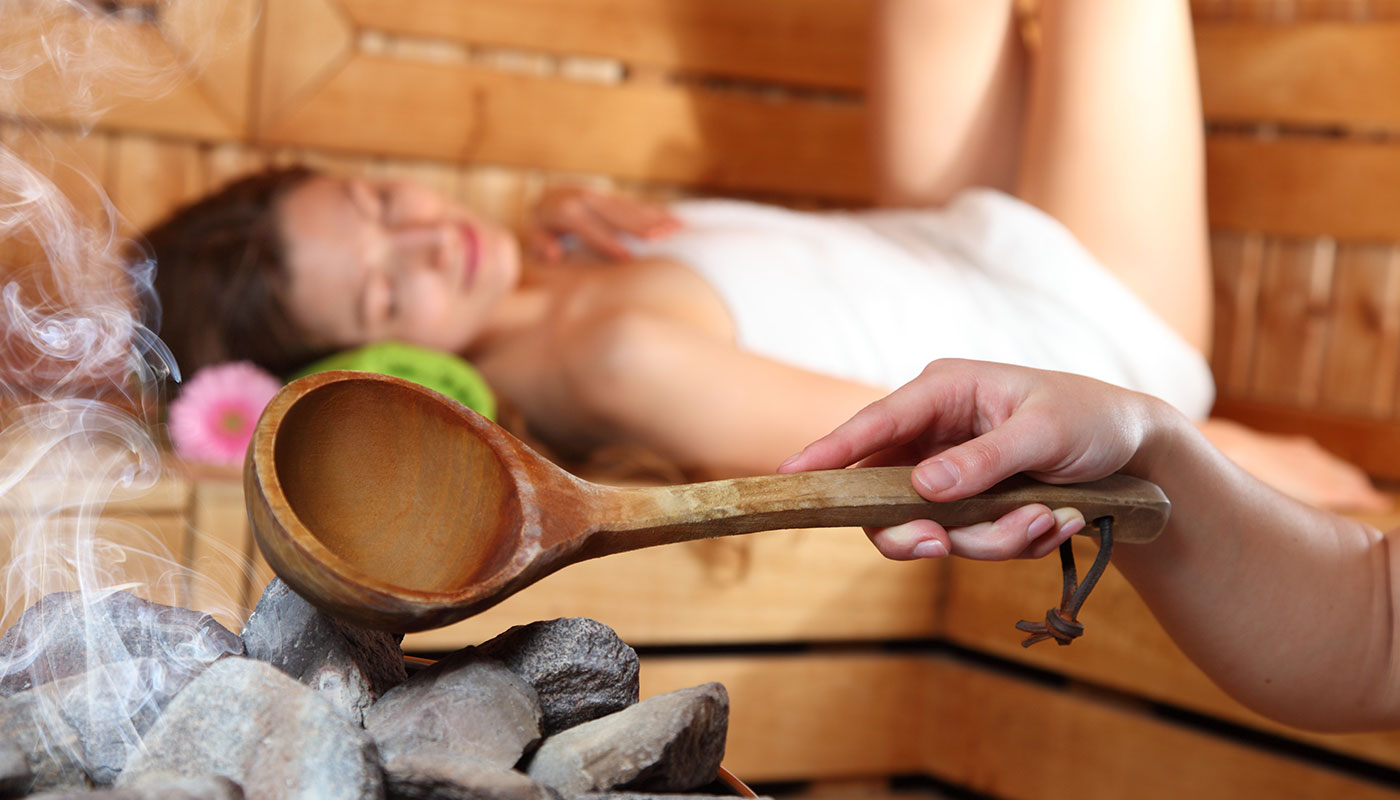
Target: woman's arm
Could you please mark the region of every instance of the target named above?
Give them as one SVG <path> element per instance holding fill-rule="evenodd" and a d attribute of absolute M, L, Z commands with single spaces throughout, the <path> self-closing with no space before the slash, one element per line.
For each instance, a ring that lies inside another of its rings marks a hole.
<path fill-rule="evenodd" d="M 916 463 L 915 488 L 928 499 L 946 500 L 969 496 L 1014 473 L 1025 472 L 1055 483 L 1089 480 L 1120 470 L 1158 483 L 1173 503 L 1171 519 L 1161 538 L 1151 544 L 1115 547 L 1114 561 L 1183 650 L 1226 691 L 1263 714 L 1297 726 L 1338 730 L 1400 725 L 1400 680 L 1395 653 L 1396 597 L 1391 575 L 1397 565 L 1389 538 L 1366 526 L 1293 501 L 1257 481 L 1214 449 L 1189 421 L 1159 400 L 1075 376 L 973 362 L 935 361 L 921 377 L 869 407 L 783 465 L 783 471 L 830 468 L 853 463 Z M 1080 526 L 1077 521 L 1032 537 L 1032 523 L 1049 509 L 1034 508 L 1011 513 L 994 525 L 951 531 L 923 522 L 870 532 L 885 554 L 905 558 L 920 541 L 943 540 L 955 555 L 972 550 L 993 558 L 1045 552 Z"/>
<path fill-rule="evenodd" d="M 622 442 L 640 444 L 672 461 L 692 475 L 711 477 L 769 473 L 787 455 L 884 394 L 879 389 L 802 370 L 745 352 L 683 323 L 659 315 L 633 312 L 615 315 L 590 326 L 570 342 L 563 379 L 568 385 L 563 394 L 576 404 L 567 414 L 584 422 L 573 434 L 593 439 L 581 445 Z"/>

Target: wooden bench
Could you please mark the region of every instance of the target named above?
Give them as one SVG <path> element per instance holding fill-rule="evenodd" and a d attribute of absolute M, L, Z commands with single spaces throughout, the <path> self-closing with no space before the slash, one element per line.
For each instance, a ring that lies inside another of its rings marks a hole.
<path fill-rule="evenodd" d="M 92 27 L 146 50 L 189 81 L 150 101 L 119 101 L 94 120 L 50 88 L 0 99 L 0 143 L 30 157 L 49 150 L 79 170 L 52 170 L 89 220 L 102 212 L 81 174 L 94 175 L 134 231 L 239 173 L 290 161 L 420 179 L 505 221 L 515 221 L 545 183 L 563 177 L 623 185 L 662 197 L 698 193 L 738 194 L 806 206 L 859 205 L 871 195 L 864 139 L 865 0 L 276 0 L 228 0 L 201 15 L 182 3 L 158 22 L 18 20 L 0 35 L 11 46 L 40 29 L 84 33 Z M 1110 571 L 1083 613 L 1089 633 L 1071 648 L 1020 648 L 1014 621 L 1039 616 L 1059 592 L 1052 562 L 898 564 L 881 560 L 857 530 L 785 532 L 665 548 L 574 566 L 476 619 L 407 640 L 417 652 L 447 651 L 532 619 L 583 614 L 606 621 L 644 653 L 644 693 L 721 679 L 734 699 L 728 766 L 743 778 L 791 794 L 794 783 L 868 793 L 952 787 L 1008 798 L 1399 796 L 1400 734 L 1316 735 L 1268 723 L 1227 698 L 1178 652 L 1122 580 Z M 1400 91 L 1400 26 L 1382 4 L 1199 0 L 1194 5 L 1208 133 L 1208 179 L 1218 306 L 1213 364 L 1220 387 L 1219 413 L 1266 428 L 1306 432 L 1384 478 L 1400 479 L 1400 245 Z M 173 472 L 148 496 L 108 510 L 152 528 L 176 560 L 196 568 L 178 596 L 237 627 L 270 574 L 255 556 L 235 475 Z M 23 511 L 9 506 L 0 516 L 12 530 Z"/>

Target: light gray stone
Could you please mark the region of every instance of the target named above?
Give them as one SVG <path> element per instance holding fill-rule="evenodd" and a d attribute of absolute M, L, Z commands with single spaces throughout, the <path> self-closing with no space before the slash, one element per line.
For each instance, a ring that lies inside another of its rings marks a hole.
<path fill-rule="evenodd" d="M 25 754 L 13 741 L 3 738 L 0 742 L 0 797 L 14 796 L 24 793 L 30 785 L 33 779 Z"/>
<path fill-rule="evenodd" d="M 384 766 L 388 800 L 555 800 L 556 796 L 548 789 L 534 782 L 521 772 L 504 766 L 431 748 L 425 748 L 388 761 Z"/>
<path fill-rule="evenodd" d="M 24 691 L 0 699 L 0 732 L 4 730 L 10 750 L 19 752 L 23 767 L 13 762 L 13 751 L 7 758 L 9 778 L 19 786 L 19 793 L 64 789 L 90 789 L 93 783 L 83 765 L 83 744 L 78 734 L 63 715 L 57 693 L 50 682 L 46 687 Z"/>
<path fill-rule="evenodd" d="M 149 773 L 172 773 L 188 777 L 223 776 L 239 783 L 247 797 L 286 800 L 305 798 L 381 798 L 382 776 L 373 742 L 365 731 L 349 721 L 319 694 L 266 663 L 233 656 L 217 662 L 194 680 L 173 700 L 145 737 L 145 749 L 131 760 L 117 782 L 118 788 L 139 787 Z"/>
<path fill-rule="evenodd" d="M 540 738 L 541 713 L 535 690 L 501 663 L 479 657 L 466 649 L 421 671 L 385 695 L 366 713 L 365 726 L 378 744 L 382 759 L 387 762 L 422 747 L 433 747 L 467 755 L 505 767 L 513 766 Z"/>
<path fill-rule="evenodd" d="M 364 628 L 332 618 L 299 596 L 279 578 L 269 582 L 241 634 L 247 656 L 269 663 L 319 692 L 356 724 L 363 724 L 364 713 L 380 696 L 408 678 L 401 648 L 402 636 Z"/>
<path fill-rule="evenodd" d="M 593 619 L 577 617 L 536 622 L 512 628 L 477 648 L 480 654 L 500 661 L 534 687 L 539 697 L 546 735 L 619 711 L 637 702 L 639 689 L 639 661 L 635 650 L 623 642 L 610 627 Z"/>
<path fill-rule="evenodd" d="M 18 621 L 0 637 L 0 696 L 7 696 L 51 681 L 84 673 L 92 666 L 149 657 L 162 663 L 167 683 L 162 691 L 165 699 L 174 696 L 182 686 L 212 662 L 226 655 L 243 653 L 243 642 L 206 613 L 151 602 L 124 591 L 101 593 L 60 592 L 46 595 L 23 613 Z"/>
<path fill-rule="evenodd" d="M 621 788 L 667 792 L 685 792 L 707 784 L 715 778 L 723 756 L 727 734 L 728 694 L 721 684 L 711 683 L 652 697 L 619 712 L 570 728 L 546 739 L 531 759 L 527 772 L 536 781 L 550 787 L 566 797 Z"/>
<path fill-rule="evenodd" d="M 244 793 L 237 783 L 220 776 L 190 777 L 162 775 L 143 780 L 140 786 L 82 791 L 63 791 L 47 792 L 30 796 L 25 800 L 243 800 Z"/>

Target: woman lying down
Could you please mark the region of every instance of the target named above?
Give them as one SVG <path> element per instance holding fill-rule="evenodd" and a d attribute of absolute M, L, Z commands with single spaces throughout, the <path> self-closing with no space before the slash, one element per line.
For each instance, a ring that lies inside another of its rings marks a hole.
<path fill-rule="evenodd" d="M 940 210 L 804 213 L 736 201 L 690 201 L 666 208 L 576 188 L 548 193 L 537 212 L 530 257 L 510 231 L 415 184 L 364 180 L 292 169 L 249 177 L 181 211 L 148 235 L 164 317 L 162 334 L 185 372 L 218 360 L 247 359 L 283 375 L 329 352 L 387 339 L 458 353 L 472 362 L 504 401 L 521 411 L 533 434 L 570 458 L 616 442 L 643 446 L 697 477 L 771 472 L 783 458 L 912 377 L 935 357 L 958 356 L 1077 373 L 1161 397 L 1199 420 L 1209 410 L 1213 386 L 1205 358 L 1049 216 L 1007 194 L 972 190 Z M 1216 440 L 1241 461 L 1263 467 L 1261 477 L 1316 503 L 1338 507 L 1368 507 L 1377 499 L 1363 475 L 1314 446 L 1234 429 Z"/>
<path fill-rule="evenodd" d="M 1188 4 L 1035 3 L 1035 37 L 1023 40 L 1015 2 L 933 3 L 887 0 L 873 6 L 872 137 L 879 189 L 905 209 L 812 214 L 735 201 L 693 201 L 662 208 L 614 195 L 564 188 L 545 194 L 523 244 L 509 230 L 418 185 L 290 169 L 247 178 L 173 216 L 148 235 L 164 317 L 162 334 L 185 372 L 215 360 L 249 359 L 283 375 L 328 352 L 388 339 L 440 349 L 469 358 L 503 400 L 522 412 L 532 432 L 558 453 L 576 458 L 605 443 L 640 444 L 697 477 L 772 472 L 784 458 L 944 356 L 1000 362 L 1084 375 L 1164 399 L 1195 420 L 1221 449 L 1267 482 L 1313 503 L 1339 508 L 1373 508 L 1383 501 L 1360 472 L 1308 443 L 1265 436 L 1207 418 L 1214 389 L 1205 357 L 1210 329 L 1210 272 L 1204 203 L 1202 129 Z"/>

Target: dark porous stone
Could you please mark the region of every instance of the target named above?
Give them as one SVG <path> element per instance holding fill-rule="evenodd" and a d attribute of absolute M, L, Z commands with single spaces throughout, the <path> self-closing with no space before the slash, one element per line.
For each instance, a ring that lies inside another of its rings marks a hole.
<path fill-rule="evenodd" d="M 567 797 L 619 788 L 664 792 L 685 792 L 714 781 L 724 752 L 728 718 L 728 694 L 720 683 L 707 684 L 652 697 L 619 712 L 571 728 L 547 738 L 532 758 L 528 770 L 530 777 Z"/>
<path fill-rule="evenodd" d="M 544 731 L 547 735 L 621 710 L 637 702 L 639 687 L 637 654 L 609 626 L 592 619 L 577 617 L 537 622 L 512 628 L 477 648 L 480 654 L 500 661 L 536 688 L 544 717 Z"/>
<path fill-rule="evenodd" d="M 34 777 L 31 771 L 24 751 L 13 741 L 6 739 L 0 741 L 0 798 L 23 794 L 32 783 Z"/>
<path fill-rule="evenodd" d="M 555 794 L 515 769 L 435 749 L 424 749 L 390 760 L 384 766 L 388 800 L 555 800 Z"/>
<path fill-rule="evenodd" d="M 242 638 L 248 656 L 269 663 L 316 690 L 357 724 L 362 724 L 365 711 L 383 694 L 407 678 L 401 646 L 402 636 L 360 627 L 334 619 L 312 605 L 294 592 L 279 578 L 269 583 L 242 631 Z"/>
<path fill-rule="evenodd" d="M 134 756 L 116 783 L 119 788 L 140 788 L 152 773 L 171 773 L 187 777 L 224 776 L 240 784 L 247 797 L 286 800 L 297 798 L 381 798 L 382 776 L 372 739 L 313 690 L 259 660 L 237 657 L 221 659 L 194 680 L 173 700 L 145 737 L 145 749 Z"/>
<path fill-rule="evenodd" d="M 87 671 L 91 665 L 151 658 L 162 662 L 167 682 L 163 695 L 168 699 L 211 662 L 226 655 L 243 653 L 243 642 L 206 613 L 147 601 L 123 590 L 103 594 L 66 592 L 48 594 L 24 612 L 16 623 L 0 637 L 0 697 Z"/>
<path fill-rule="evenodd" d="M 138 786 L 84 791 L 65 791 L 47 792 L 30 796 L 25 800 L 243 800 L 244 794 L 240 786 L 233 781 L 221 776 L 187 777 L 170 775 L 151 775 Z"/>
<path fill-rule="evenodd" d="M 535 691 L 526 682 L 499 662 L 481 658 L 467 649 L 436 663 L 384 695 L 365 715 L 365 727 L 377 743 L 383 760 L 387 762 L 421 747 L 444 749 L 507 767 L 513 766 L 540 738 L 541 713 Z"/>

